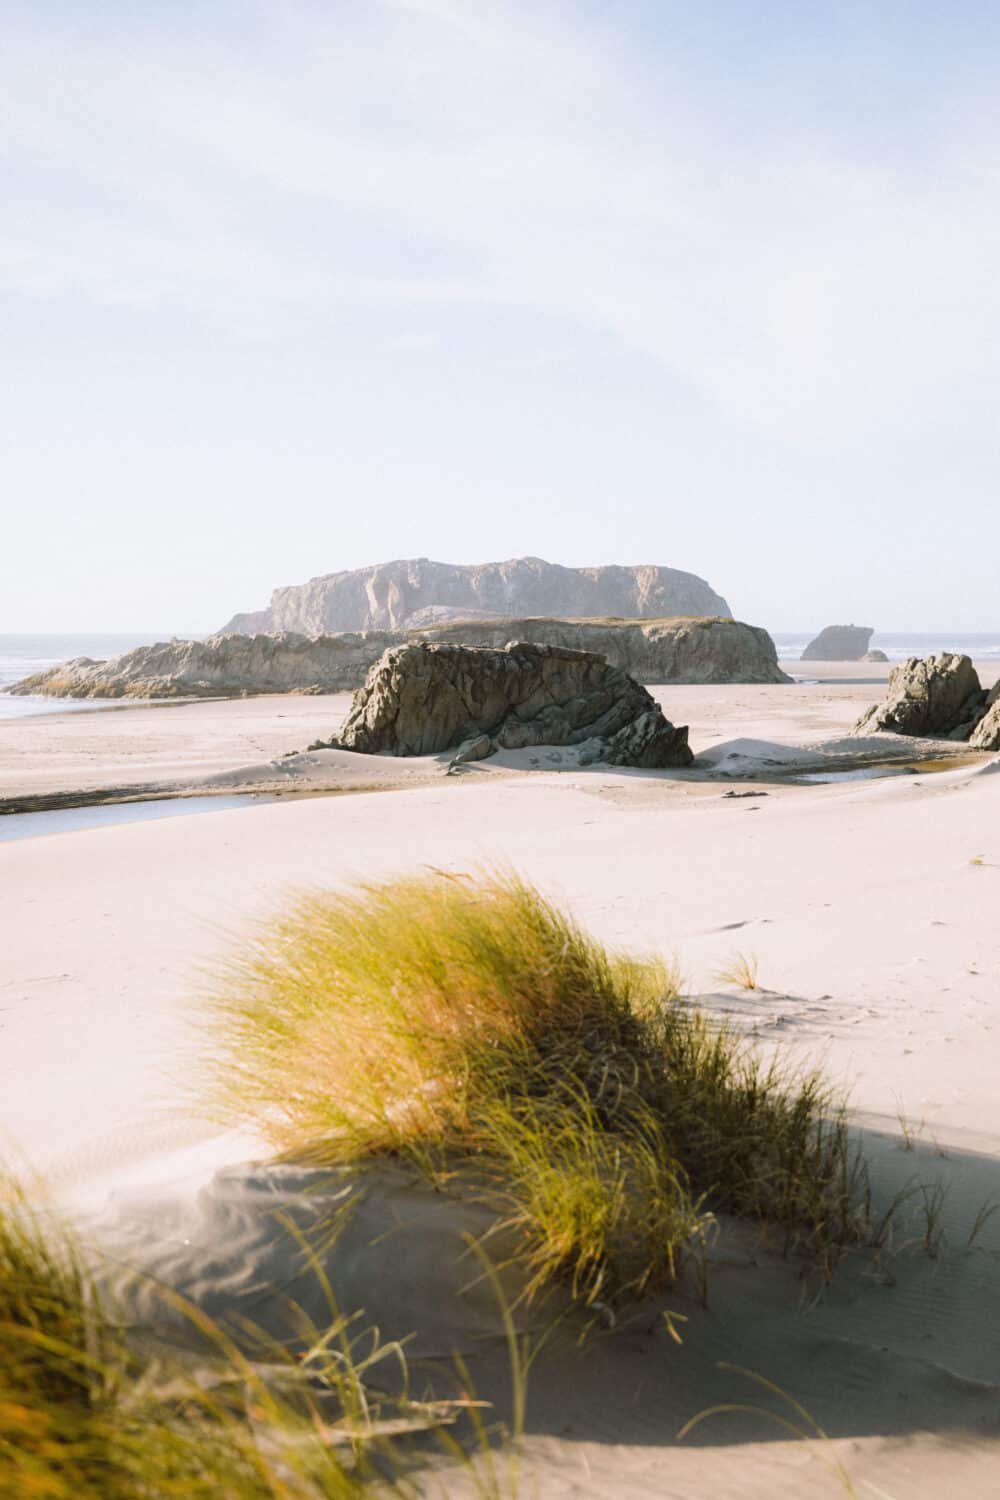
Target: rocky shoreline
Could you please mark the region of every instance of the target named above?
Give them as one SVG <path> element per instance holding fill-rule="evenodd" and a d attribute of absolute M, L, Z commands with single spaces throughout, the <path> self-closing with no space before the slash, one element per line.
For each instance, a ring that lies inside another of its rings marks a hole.
<path fill-rule="evenodd" d="M 499 649 L 513 641 L 595 653 L 642 683 L 781 683 L 791 681 L 779 666 L 773 641 L 764 629 L 725 618 L 675 618 L 660 620 L 567 620 L 529 618 L 503 621 L 453 623 L 414 631 L 370 631 L 314 636 L 293 634 L 217 635 L 202 641 L 172 641 L 139 648 L 104 662 L 81 657 L 26 678 L 9 689 L 12 694 L 83 698 L 134 698 L 149 699 L 235 697 L 280 693 L 327 693 L 357 690 L 385 650 L 422 641 Z"/>

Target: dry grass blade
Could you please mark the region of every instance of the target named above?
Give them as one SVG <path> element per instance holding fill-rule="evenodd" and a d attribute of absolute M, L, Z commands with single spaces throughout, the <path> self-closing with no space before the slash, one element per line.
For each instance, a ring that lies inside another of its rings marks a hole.
<path fill-rule="evenodd" d="M 857 1491 L 844 1465 L 833 1451 L 828 1434 L 803 1405 L 774 1382 L 756 1372 L 725 1362 L 720 1362 L 719 1368 L 746 1378 L 784 1403 L 792 1415 L 747 1402 L 730 1402 L 717 1404 L 695 1415 L 678 1431 L 677 1440 L 681 1441 L 705 1421 L 716 1416 L 728 1414 L 741 1414 L 765 1417 L 799 1440 L 815 1445 L 818 1457 L 837 1478 L 845 1494 L 856 1500 Z"/>
<path fill-rule="evenodd" d="M 734 986 L 749 991 L 756 991 L 759 987 L 759 961 L 756 955 L 739 952 L 733 954 L 727 962 L 715 972 L 715 977 L 718 982 Z"/>
<path fill-rule="evenodd" d="M 1000 1211 L 1000 1202 L 993 1200 L 987 1200 L 980 1208 L 977 1213 L 966 1242 L 966 1250 L 974 1247 L 977 1240 L 995 1214 Z"/>

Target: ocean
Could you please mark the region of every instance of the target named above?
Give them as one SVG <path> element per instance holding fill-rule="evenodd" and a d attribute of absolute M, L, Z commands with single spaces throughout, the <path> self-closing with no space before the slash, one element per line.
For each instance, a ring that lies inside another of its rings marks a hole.
<path fill-rule="evenodd" d="M 0 719 L 82 707 L 95 708 L 101 706 L 99 700 L 48 699 L 43 697 L 20 698 L 5 696 L 3 689 L 22 678 L 75 657 L 86 656 L 96 659 L 105 659 L 136 647 L 171 639 L 170 632 L 139 634 L 0 634 Z M 946 651 L 964 653 L 975 659 L 1000 660 L 1000 633 L 944 633 L 924 634 L 912 633 L 875 633 L 871 646 L 885 651 L 891 662 Z M 780 657 L 797 659 L 816 631 L 771 632 Z"/>
<path fill-rule="evenodd" d="M 923 633 L 913 632 L 893 633 L 876 631 L 871 640 L 870 649 L 883 650 L 891 662 L 901 661 L 913 656 L 922 657 L 943 652 L 951 652 L 968 655 L 974 660 L 1000 660 L 1000 632 L 984 633 Z M 820 632 L 813 630 L 794 632 L 771 632 L 779 657 L 798 659 L 808 643 Z"/>
<path fill-rule="evenodd" d="M 86 656 L 99 661 L 140 646 L 171 639 L 171 633 L 137 634 L 16 634 L 0 635 L 0 719 L 71 709 L 75 707 L 100 707 L 92 700 L 72 700 L 38 697 L 23 698 L 5 696 L 3 689 L 23 678 L 73 658 Z"/>

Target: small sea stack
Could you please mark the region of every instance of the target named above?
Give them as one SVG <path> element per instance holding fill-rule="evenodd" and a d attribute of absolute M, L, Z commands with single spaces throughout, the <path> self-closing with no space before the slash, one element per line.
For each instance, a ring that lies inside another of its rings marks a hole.
<path fill-rule="evenodd" d="M 800 659 L 804 661 L 859 661 L 865 659 L 871 638 L 874 633 L 874 627 L 860 627 L 852 625 L 828 625 L 804 649 Z"/>

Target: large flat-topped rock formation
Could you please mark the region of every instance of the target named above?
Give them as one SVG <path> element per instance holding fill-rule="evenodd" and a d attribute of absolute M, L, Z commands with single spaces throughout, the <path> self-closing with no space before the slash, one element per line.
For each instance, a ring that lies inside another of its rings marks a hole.
<path fill-rule="evenodd" d="M 582 761 L 653 768 L 684 767 L 692 762 L 687 729 L 673 726 L 646 689 L 598 655 L 547 645 L 517 643 L 500 650 L 422 641 L 390 649 L 372 667 L 333 746 L 362 753 L 398 756 L 426 755 L 467 745 L 463 759 L 482 758 L 498 749 L 517 750 L 540 745 L 586 747 Z"/>
<path fill-rule="evenodd" d="M 512 640 L 592 652 L 646 683 L 789 682 L 778 666 L 774 645 L 766 631 L 728 619 L 679 619 L 644 622 L 531 619 L 497 622 L 474 621 L 406 633 L 378 631 L 309 637 L 292 633 L 214 636 L 204 641 L 175 641 L 135 649 L 105 662 L 79 658 L 23 680 L 10 690 L 14 693 L 87 698 L 146 698 L 221 697 L 269 693 L 354 691 L 364 682 L 367 672 L 387 648 L 423 639 L 499 649 Z"/>
<path fill-rule="evenodd" d="M 426 612 L 431 609 L 466 618 L 486 615 L 512 619 L 532 616 L 579 618 L 608 616 L 651 619 L 683 615 L 729 617 L 729 604 L 697 575 L 671 568 L 651 565 L 570 568 L 529 557 L 477 565 L 453 565 L 423 559 L 395 561 L 363 569 L 322 575 L 303 584 L 275 589 L 268 609 L 234 616 L 224 628 L 224 633 L 294 632 L 312 635 L 370 630 L 401 630 L 428 623 Z"/>
<path fill-rule="evenodd" d="M 874 631 L 874 627 L 859 627 L 852 625 L 826 626 L 815 639 L 810 642 L 802 652 L 800 660 L 841 661 L 858 661 L 865 658 Z"/>

